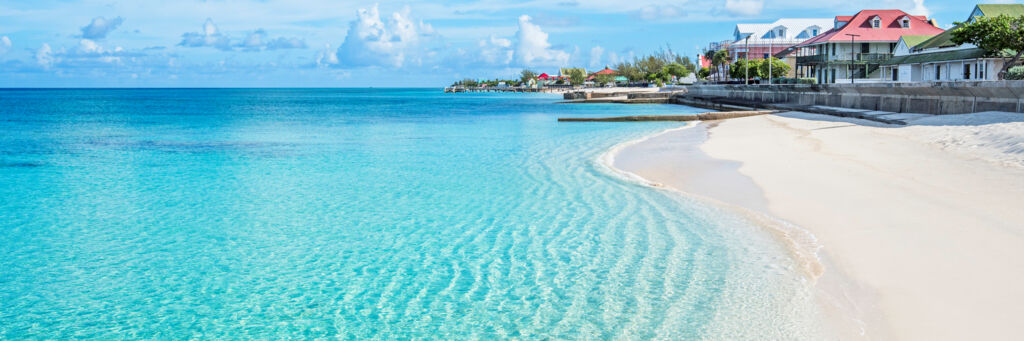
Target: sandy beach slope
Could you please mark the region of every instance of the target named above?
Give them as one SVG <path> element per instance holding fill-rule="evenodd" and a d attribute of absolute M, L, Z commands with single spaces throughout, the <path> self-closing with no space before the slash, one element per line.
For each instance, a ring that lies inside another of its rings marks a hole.
<path fill-rule="evenodd" d="M 786 113 L 707 123 L 697 129 L 673 131 L 621 150 L 614 166 L 657 183 L 778 217 L 810 231 L 817 239 L 825 266 L 822 282 L 825 309 L 846 314 L 856 333 L 870 339 L 933 340 L 959 339 L 1010 340 L 1024 336 L 1024 186 L 1024 115 L 1000 113 L 932 117 L 913 121 L 910 126 L 888 126 L 865 121 L 799 113 Z"/>

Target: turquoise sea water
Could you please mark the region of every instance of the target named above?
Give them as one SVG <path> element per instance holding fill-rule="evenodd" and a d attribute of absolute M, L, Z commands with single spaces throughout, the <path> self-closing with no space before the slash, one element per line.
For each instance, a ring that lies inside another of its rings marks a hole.
<path fill-rule="evenodd" d="M 740 217 L 679 195 L 626 181 L 598 162 L 601 155 L 617 144 L 678 125 L 671 123 L 556 123 L 559 116 L 683 113 L 698 109 L 665 105 L 552 105 L 558 96 L 515 94 L 443 94 L 436 90 L 302 90 L 0 90 L 0 339 L 42 338 L 163 339 L 203 338 L 484 339 L 669 339 L 802 338 L 813 334 L 815 313 L 808 287 L 786 252 L 768 233 Z"/>

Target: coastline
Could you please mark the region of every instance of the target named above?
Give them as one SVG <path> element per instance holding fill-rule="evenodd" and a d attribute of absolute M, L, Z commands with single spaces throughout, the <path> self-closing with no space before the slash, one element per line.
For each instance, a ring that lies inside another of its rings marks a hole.
<path fill-rule="evenodd" d="M 842 338 L 1005 338 L 1018 332 L 1009 317 L 1021 313 L 1022 294 L 1012 283 L 1020 283 L 1021 255 L 1021 231 L 1013 225 L 1024 220 L 1015 210 L 1024 186 L 1012 182 L 1024 175 L 1023 169 L 1005 163 L 1018 157 L 992 158 L 995 154 L 971 155 L 972 150 L 957 147 L 966 137 L 990 126 L 978 125 L 968 128 L 939 124 L 913 126 L 908 130 L 857 120 L 829 118 L 817 115 L 797 114 L 753 117 L 712 123 L 704 122 L 688 133 L 704 131 L 710 135 L 697 142 L 676 130 L 664 131 L 611 151 L 609 167 L 651 183 L 735 209 L 745 215 L 779 217 L 760 221 L 793 222 L 792 228 L 808 231 L 822 251 L 814 253 L 823 270 L 818 278 L 810 271 L 820 303 L 831 328 Z M 698 145 L 679 150 L 685 142 Z M 735 185 L 720 189 L 714 183 Z"/>

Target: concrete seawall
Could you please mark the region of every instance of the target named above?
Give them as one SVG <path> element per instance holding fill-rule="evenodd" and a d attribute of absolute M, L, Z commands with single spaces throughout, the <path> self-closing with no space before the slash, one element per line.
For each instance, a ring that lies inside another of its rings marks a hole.
<path fill-rule="evenodd" d="M 904 113 L 945 114 L 957 114 L 988 111 L 1024 112 L 1024 81 L 988 81 L 982 82 L 888 83 L 860 84 L 793 85 L 696 85 L 689 87 L 687 93 L 675 96 L 680 103 L 687 102 L 704 101 L 752 107 L 765 107 L 769 104 L 788 104 L 808 106 L 816 105 Z"/>

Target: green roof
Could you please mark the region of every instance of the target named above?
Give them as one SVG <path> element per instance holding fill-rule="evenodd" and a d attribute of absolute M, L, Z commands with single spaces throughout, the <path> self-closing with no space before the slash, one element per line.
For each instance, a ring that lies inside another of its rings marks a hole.
<path fill-rule="evenodd" d="M 919 50 L 923 49 L 956 46 L 952 41 L 952 31 L 956 29 L 955 27 L 952 29 L 948 30 L 914 46 Z"/>
<path fill-rule="evenodd" d="M 1000 15 L 1017 16 L 1024 15 L 1024 4 L 984 4 L 977 5 L 977 9 L 981 11 L 984 16 L 996 16 Z M 935 36 L 930 39 L 918 44 L 915 48 L 919 50 L 923 49 L 947 47 L 957 46 L 952 41 L 952 32 L 960 26 L 957 26 Z M 975 13 L 972 10 L 972 15 Z"/>
<path fill-rule="evenodd" d="M 912 48 L 933 37 L 933 35 L 905 35 L 900 37 L 908 46 Z"/>
<path fill-rule="evenodd" d="M 974 59 L 986 57 L 993 55 L 983 49 L 977 48 L 968 49 L 928 53 L 923 53 L 900 56 L 895 56 L 882 64 L 894 65 L 899 64 L 910 64 L 934 62 L 958 60 Z"/>
<path fill-rule="evenodd" d="M 1015 16 L 1020 16 L 1024 15 L 1024 4 L 979 4 L 977 6 L 985 16 L 996 16 L 1000 15 Z"/>

